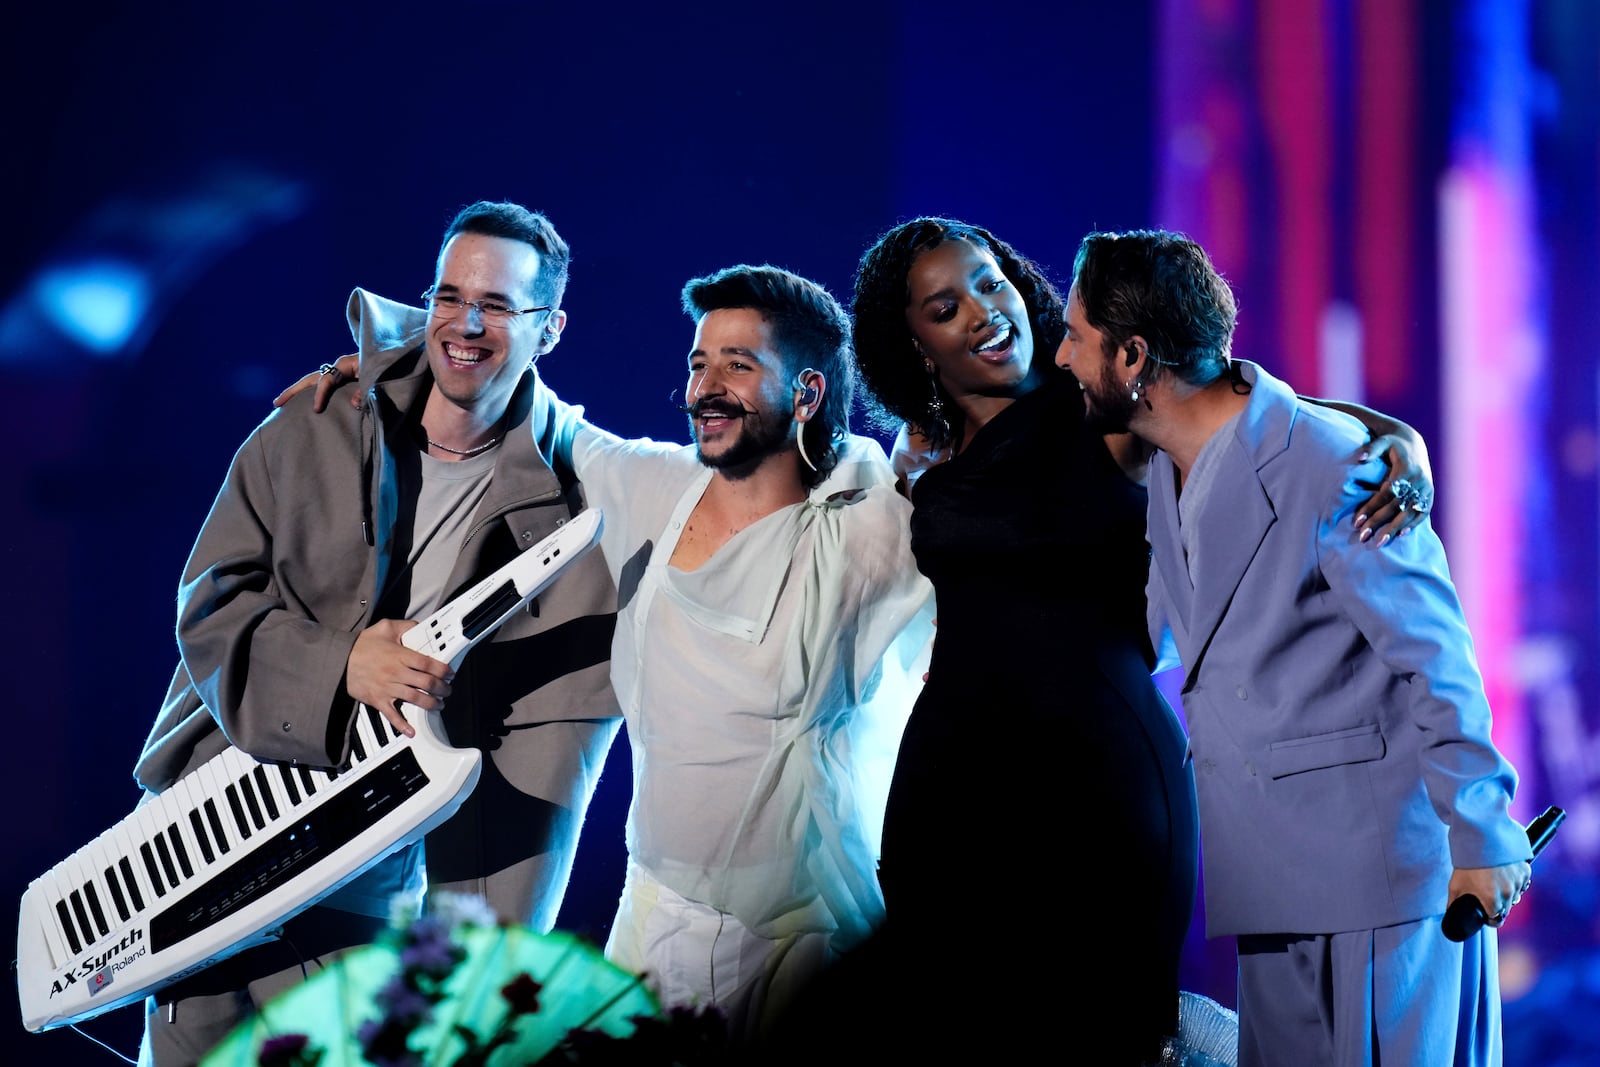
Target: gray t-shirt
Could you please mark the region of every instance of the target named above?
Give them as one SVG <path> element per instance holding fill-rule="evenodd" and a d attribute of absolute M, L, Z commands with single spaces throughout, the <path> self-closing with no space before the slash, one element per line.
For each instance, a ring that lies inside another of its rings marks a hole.
<path fill-rule="evenodd" d="M 456 563 L 478 505 L 491 484 L 498 448 L 462 461 L 437 460 L 419 451 L 399 457 L 401 512 L 413 515 L 409 528 L 402 522 L 395 531 L 397 557 L 404 552 L 405 564 L 397 567 L 382 600 L 379 618 L 419 619 L 441 606 L 448 591 L 445 586 Z M 422 848 L 414 846 L 386 859 L 321 902 L 325 906 L 358 914 L 389 917 L 395 898 L 400 896 L 413 914 L 420 904 L 426 881 Z"/>

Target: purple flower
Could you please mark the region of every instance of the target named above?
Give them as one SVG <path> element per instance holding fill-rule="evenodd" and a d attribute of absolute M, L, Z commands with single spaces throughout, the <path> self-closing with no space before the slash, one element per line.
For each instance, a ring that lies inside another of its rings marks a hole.
<path fill-rule="evenodd" d="M 426 916 L 413 923 L 408 932 L 406 942 L 400 953 L 401 966 L 408 971 L 418 971 L 432 978 L 441 979 L 449 975 L 465 953 L 451 942 L 449 927 L 436 917 Z"/>
<path fill-rule="evenodd" d="M 320 1049 L 308 1051 L 309 1039 L 306 1035 L 297 1033 L 273 1036 L 263 1041 L 258 1057 L 258 1067 L 308 1067 L 317 1063 L 322 1054 Z"/>
<path fill-rule="evenodd" d="M 263 1057 L 271 1055 L 291 1055 L 296 1054 L 305 1049 L 310 1042 L 306 1034 L 286 1034 L 270 1037 L 263 1042 L 261 1053 Z"/>
<path fill-rule="evenodd" d="M 377 1004 L 384 1009 L 386 1016 L 407 1023 L 413 1028 L 429 1017 L 433 1001 L 406 982 L 403 976 L 396 976 L 383 986 L 376 995 Z"/>

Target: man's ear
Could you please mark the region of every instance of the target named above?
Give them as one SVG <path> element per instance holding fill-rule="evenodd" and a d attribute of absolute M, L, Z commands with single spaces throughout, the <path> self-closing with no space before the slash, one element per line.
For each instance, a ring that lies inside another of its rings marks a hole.
<path fill-rule="evenodd" d="M 550 313 L 542 327 L 538 341 L 536 358 L 547 353 L 556 346 L 559 341 L 568 316 L 564 310 L 558 309 Z"/>
<path fill-rule="evenodd" d="M 794 382 L 795 396 L 795 417 L 797 421 L 804 422 L 809 421 L 816 413 L 826 389 L 825 375 L 813 368 L 807 367 L 796 375 Z"/>
<path fill-rule="evenodd" d="M 1124 345 L 1126 367 L 1133 368 L 1138 364 L 1141 357 L 1148 353 L 1148 346 L 1141 336 L 1135 335 L 1127 340 Z"/>

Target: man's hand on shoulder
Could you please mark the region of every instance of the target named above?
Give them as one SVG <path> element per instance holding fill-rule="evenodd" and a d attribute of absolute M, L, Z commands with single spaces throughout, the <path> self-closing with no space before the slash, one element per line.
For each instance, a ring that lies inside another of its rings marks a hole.
<path fill-rule="evenodd" d="M 435 710 L 442 707 L 450 692 L 453 673 L 450 666 L 402 644 L 401 636 L 417 623 L 405 620 L 384 620 L 374 624 L 358 636 L 347 661 L 346 690 L 352 698 L 377 710 L 394 726 L 409 738 L 416 733 L 400 712 L 399 703 L 409 703 L 424 710 Z"/>
<path fill-rule="evenodd" d="M 328 401 L 336 390 L 346 383 L 353 383 L 358 380 L 359 358 L 354 354 L 341 357 L 334 363 L 324 365 L 317 371 L 305 375 L 274 398 L 273 407 L 281 407 L 294 396 L 313 386 L 316 390 L 312 411 L 319 413 L 325 410 Z M 351 408 L 359 408 L 361 401 L 361 390 L 355 390 L 350 395 Z"/>

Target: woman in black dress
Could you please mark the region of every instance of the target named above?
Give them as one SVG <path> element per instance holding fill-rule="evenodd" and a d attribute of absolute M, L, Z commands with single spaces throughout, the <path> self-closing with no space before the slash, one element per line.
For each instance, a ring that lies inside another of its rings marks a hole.
<path fill-rule="evenodd" d="M 1059 1038 L 1096 1047 L 1096 1063 L 1154 1063 L 1177 1020 L 1179 963 L 1196 889 L 1198 834 L 1195 794 L 1182 726 L 1155 688 L 1143 606 L 1147 566 L 1142 442 L 1100 436 L 1085 424 L 1081 391 L 1052 359 L 1065 334 L 1063 299 L 1032 263 L 980 227 L 927 217 L 894 227 L 862 257 L 854 292 L 855 346 L 864 382 L 887 415 L 918 430 L 912 550 L 936 590 L 938 627 L 928 678 L 902 738 L 885 821 L 881 869 L 894 969 L 942 1004 L 935 1027 L 915 1031 L 929 1049 L 1003 1053 Z M 1374 526 L 1397 515 L 1390 509 L 1374 512 Z"/>

